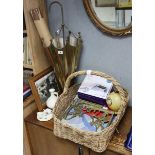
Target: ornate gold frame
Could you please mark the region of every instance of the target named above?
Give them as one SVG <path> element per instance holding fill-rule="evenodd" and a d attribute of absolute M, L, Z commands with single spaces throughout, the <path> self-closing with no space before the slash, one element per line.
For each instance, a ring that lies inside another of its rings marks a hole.
<path fill-rule="evenodd" d="M 101 30 L 102 32 L 115 36 L 124 36 L 131 35 L 132 33 L 132 23 L 127 27 L 123 29 L 118 29 L 110 28 L 103 24 L 96 15 L 96 14 L 91 5 L 89 0 L 83 0 L 83 4 L 87 13 L 91 20 L 97 28 Z"/>

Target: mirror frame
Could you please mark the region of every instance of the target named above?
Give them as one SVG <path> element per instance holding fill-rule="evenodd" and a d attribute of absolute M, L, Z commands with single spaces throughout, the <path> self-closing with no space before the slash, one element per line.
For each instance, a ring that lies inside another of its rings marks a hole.
<path fill-rule="evenodd" d="M 83 0 L 83 4 L 86 11 L 91 20 L 98 29 L 105 33 L 115 36 L 126 36 L 132 34 L 132 21 L 130 25 L 125 28 L 121 29 L 119 29 L 111 28 L 103 24 L 103 22 L 97 17 L 95 12 L 91 5 L 90 0 Z"/>

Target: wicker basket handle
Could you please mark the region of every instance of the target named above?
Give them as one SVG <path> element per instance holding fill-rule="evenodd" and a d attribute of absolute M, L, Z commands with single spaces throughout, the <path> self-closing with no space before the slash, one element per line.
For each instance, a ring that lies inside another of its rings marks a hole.
<path fill-rule="evenodd" d="M 90 75 L 95 75 L 106 78 L 106 79 L 110 80 L 116 85 L 119 87 L 121 87 L 121 85 L 112 77 L 102 72 L 96 71 L 85 70 L 81 71 L 78 71 L 73 73 L 69 76 L 68 77 L 65 83 L 63 94 L 64 92 L 66 94 L 68 90 L 72 79 L 78 76 L 83 75 L 92 74 Z"/>

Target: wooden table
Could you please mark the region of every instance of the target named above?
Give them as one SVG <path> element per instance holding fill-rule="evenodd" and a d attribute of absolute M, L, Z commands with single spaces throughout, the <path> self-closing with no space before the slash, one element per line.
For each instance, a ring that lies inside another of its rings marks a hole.
<path fill-rule="evenodd" d="M 131 155 L 132 153 L 126 149 L 124 147 L 124 142 L 132 124 L 132 108 L 128 107 L 124 116 L 119 125 L 117 129 L 118 129 L 119 133 L 115 132 L 108 146 L 107 151 L 106 151 L 102 153 L 97 153 L 87 148 L 74 143 L 68 140 L 65 140 L 54 136 L 53 131 L 53 125 L 54 127 L 53 121 L 43 122 L 38 121 L 36 117 L 36 112 L 35 112 L 31 114 L 27 117 L 25 118 L 26 126 L 29 135 L 29 139 L 31 147 L 32 154 L 37 155 L 79 155 L 79 148 L 80 146 L 83 150 L 83 155 L 119 155 L 117 154 Z"/>

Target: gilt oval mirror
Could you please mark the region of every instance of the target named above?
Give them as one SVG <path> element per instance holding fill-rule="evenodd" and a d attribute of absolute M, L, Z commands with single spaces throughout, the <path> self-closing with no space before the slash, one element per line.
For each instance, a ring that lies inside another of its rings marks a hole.
<path fill-rule="evenodd" d="M 83 0 L 83 3 L 85 8 L 88 15 L 92 21 L 101 31 L 112 35 L 119 36 L 128 35 L 132 33 L 132 0 Z"/>

